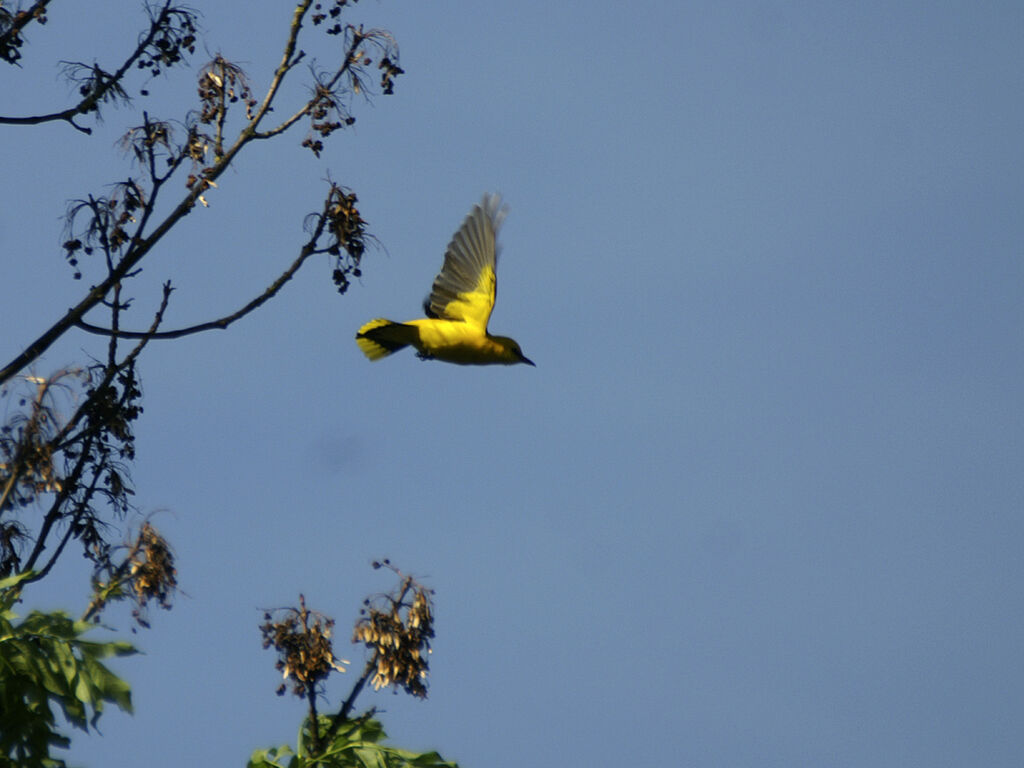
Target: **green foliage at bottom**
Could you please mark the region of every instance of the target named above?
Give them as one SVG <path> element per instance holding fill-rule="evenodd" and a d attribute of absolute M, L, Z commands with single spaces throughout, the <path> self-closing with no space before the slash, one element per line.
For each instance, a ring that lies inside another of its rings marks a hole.
<path fill-rule="evenodd" d="M 62 612 L 44 613 L 34 611 L 20 621 L 12 609 L 18 598 L 20 583 L 28 574 L 0 580 L 0 765 L 16 765 L 22 768 L 59 768 L 65 762 L 52 756 L 51 748 L 67 748 L 71 740 L 58 730 L 54 709 L 59 708 L 68 723 L 83 730 L 96 723 L 107 701 L 131 712 L 130 686 L 101 663 L 100 659 L 136 653 L 132 646 L 123 642 L 98 643 L 83 640 L 82 636 L 94 625 L 72 619 Z"/>
<path fill-rule="evenodd" d="M 248 763 L 248 768 L 458 768 L 456 763 L 444 760 L 437 752 L 417 753 L 380 744 L 387 736 L 378 720 L 366 716 L 345 722 L 334 734 L 324 739 L 325 745 L 315 750 L 309 748 L 315 741 L 307 719 L 299 736 L 300 750 L 296 753 L 288 745 L 254 752 Z M 318 733 L 331 734 L 331 718 L 320 716 Z"/>

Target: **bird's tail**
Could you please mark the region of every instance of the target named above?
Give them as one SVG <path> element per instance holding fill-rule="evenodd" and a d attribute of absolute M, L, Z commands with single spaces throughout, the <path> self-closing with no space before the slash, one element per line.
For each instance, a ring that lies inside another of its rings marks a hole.
<path fill-rule="evenodd" d="M 382 318 L 377 318 L 363 325 L 356 334 L 356 341 L 363 353 L 372 361 L 381 359 L 413 343 L 417 336 L 417 329 L 413 326 L 395 322 Z"/>

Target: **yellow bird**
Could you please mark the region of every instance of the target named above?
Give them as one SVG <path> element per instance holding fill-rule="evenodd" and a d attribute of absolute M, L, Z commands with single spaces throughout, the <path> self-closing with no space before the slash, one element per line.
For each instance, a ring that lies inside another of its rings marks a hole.
<path fill-rule="evenodd" d="M 496 299 L 496 264 L 499 251 L 497 235 L 507 212 L 498 195 L 485 195 L 481 203 L 474 207 L 448 245 L 443 265 L 424 304 L 427 317 L 400 323 L 382 318 L 372 320 L 357 330 L 356 341 L 363 353 L 373 362 L 411 345 L 416 348 L 420 357 L 467 365 L 534 363 L 524 356 L 518 343 L 511 338 L 491 335 L 486 329 Z"/>

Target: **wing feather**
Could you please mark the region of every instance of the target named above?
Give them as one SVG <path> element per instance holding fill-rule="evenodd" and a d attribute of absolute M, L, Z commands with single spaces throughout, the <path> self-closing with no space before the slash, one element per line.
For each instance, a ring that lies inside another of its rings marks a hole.
<path fill-rule="evenodd" d="M 507 211 L 498 195 L 485 195 L 481 203 L 474 206 L 448 245 L 442 269 L 435 279 L 425 306 L 428 316 L 470 323 L 485 331 L 494 305 L 496 294 L 496 266 L 498 254 L 497 236 Z"/>

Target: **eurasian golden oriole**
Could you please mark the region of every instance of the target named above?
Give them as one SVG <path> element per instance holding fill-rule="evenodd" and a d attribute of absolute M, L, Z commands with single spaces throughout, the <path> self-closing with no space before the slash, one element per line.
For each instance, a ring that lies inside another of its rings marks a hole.
<path fill-rule="evenodd" d="M 356 340 L 363 353 L 373 362 L 408 346 L 416 347 L 419 357 L 467 365 L 534 363 L 524 356 L 517 342 L 508 337 L 491 335 L 486 329 L 496 299 L 496 266 L 499 249 L 497 235 L 507 211 L 498 195 L 485 195 L 481 203 L 475 205 L 447 247 L 443 265 L 424 304 L 427 317 L 399 323 L 382 318 L 373 319 L 358 330 Z"/>

